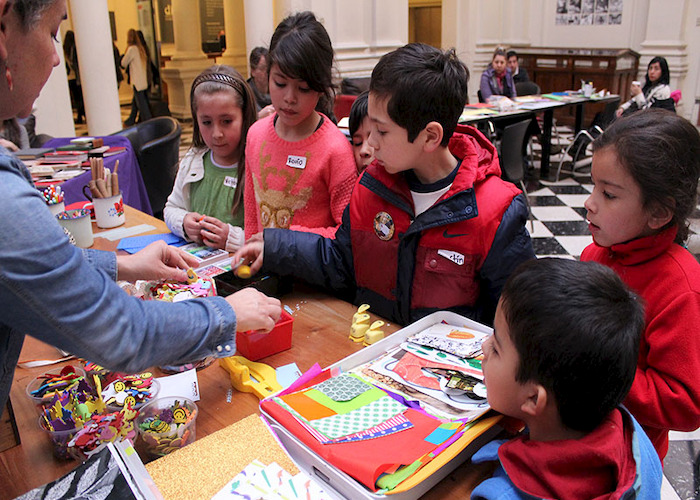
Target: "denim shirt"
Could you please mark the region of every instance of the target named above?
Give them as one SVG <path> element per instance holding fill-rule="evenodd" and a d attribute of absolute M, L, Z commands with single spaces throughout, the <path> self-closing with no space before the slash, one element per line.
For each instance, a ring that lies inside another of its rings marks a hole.
<path fill-rule="evenodd" d="M 88 249 L 82 250 L 72 245 L 44 202 L 24 165 L 0 146 L 0 416 L 4 409 L 11 387 L 14 369 L 26 334 L 113 370 L 134 373 L 155 365 L 183 363 L 213 355 L 218 357 L 234 355 L 236 320 L 234 311 L 222 297 L 189 300 L 177 303 L 145 301 L 129 296 L 116 285 L 117 262 L 115 253 Z"/>

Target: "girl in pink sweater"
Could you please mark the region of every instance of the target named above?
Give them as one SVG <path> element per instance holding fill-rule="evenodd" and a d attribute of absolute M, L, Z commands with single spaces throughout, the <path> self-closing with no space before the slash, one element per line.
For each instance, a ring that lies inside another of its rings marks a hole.
<path fill-rule="evenodd" d="M 271 41 L 269 55 L 270 96 L 276 113 L 257 122 L 249 129 L 246 148 L 245 227 L 246 239 L 266 228 L 285 228 L 315 232 L 326 237 L 333 237 L 340 222 L 358 175 L 350 143 L 328 117 L 332 101 L 332 68 L 334 53 L 328 33 L 311 12 L 303 12 L 285 18 L 277 27 Z"/>

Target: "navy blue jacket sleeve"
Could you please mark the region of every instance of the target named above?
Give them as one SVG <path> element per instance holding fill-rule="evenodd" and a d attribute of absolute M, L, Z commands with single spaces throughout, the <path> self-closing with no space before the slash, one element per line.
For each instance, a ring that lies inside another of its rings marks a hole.
<path fill-rule="evenodd" d="M 345 208 L 341 224 L 336 233 L 335 239 L 325 238 L 317 234 L 283 229 L 264 229 L 264 241 L 263 272 L 273 272 L 283 276 L 295 276 L 315 286 L 319 286 L 348 298 L 352 298 L 356 289 L 351 245 L 349 207 Z"/>
<path fill-rule="evenodd" d="M 480 273 L 483 285 L 482 294 L 484 316 L 482 320 L 491 324 L 501 292 L 506 280 L 519 264 L 535 257 L 530 236 L 525 226 L 528 219 L 528 210 L 523 194 L 519 194 L 513 200 L 504 214 Z"/>

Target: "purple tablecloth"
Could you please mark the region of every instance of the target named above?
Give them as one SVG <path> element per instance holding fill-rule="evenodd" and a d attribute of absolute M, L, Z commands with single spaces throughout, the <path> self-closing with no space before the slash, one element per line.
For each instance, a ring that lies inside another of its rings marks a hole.
<path fill-rule="evenodd" d="M 119 186 L 123 194 L 124 203 L 152 216 L 152 211 L 136 156 L 128 139 L 122 136 L 103 136 L 104 145 L 109 146 L 125 147 L 127 149 L 122 153 L 106 157 L 103 165 L 113 171 L 117 158 L 119 161 L 118 175 L 119 179 Z M 61 185 L 66 205 L 80 201 L 86 201 L 82 188 L 87 185 L 91 178 L 91 173 L 89 171 L 66 181 Z M 42 147 L 58 147 L 68 145 L 73 138 L 53 138 L 45 143 Z"/>

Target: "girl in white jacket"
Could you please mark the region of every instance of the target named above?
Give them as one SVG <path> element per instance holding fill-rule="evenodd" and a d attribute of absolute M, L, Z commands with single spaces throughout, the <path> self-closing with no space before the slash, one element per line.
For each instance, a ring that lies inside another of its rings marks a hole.
<path fill-rule="evenodd" d="M 244 210 L 243 197 L 245 160 L 244 155 L 247 131 L 257 117 L 256 106 L 252 91 L 242 76 L 234 68 L 218 64 L 203 71 L 193 82 L 190 99 L 193 122 L 193 145 L 181 161 L 172 192 L 168 199 L 164 209 L 165 222 L 173 233 L 187 240 L 205 244 L 210 247 L 234 251 L 244 244 Z"/>
<path fill-rule="evenodd" d="M 617 111 L 617 116 L 627 115 L 637 110 L 651 108 L 655 101 L 669 99 L 671 93 L 669 85 L 670 81 L 670 75 L 667 60 L 662 57 L 654 57 L 649 63 L 644 86 L 642 88 L 637 82 L 633 83 L 630 89 L 632 98 L 620 106 Z"/>

